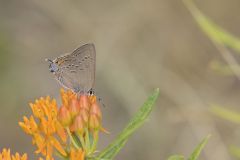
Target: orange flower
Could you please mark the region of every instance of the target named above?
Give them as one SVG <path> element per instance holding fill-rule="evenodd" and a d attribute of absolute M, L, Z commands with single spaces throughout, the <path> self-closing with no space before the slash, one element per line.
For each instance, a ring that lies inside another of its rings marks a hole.
<path fill-rule="evenodd" d="M 4 148 L 2 152 L 1 154 L 0 152 L 0 160 L 27 160 L 27 154 L 26 153 L 21 156 L 19 153 L 15 153 L 15 155 L 11 155 L 10 150 L 11 149 L 6 149 Z"/>
<path fill-rule="evenodd" d="M 27 134 L 33 135 L 38 131 L 38 127 L 32 115 L 29 120 L 25 115 L 23 118 L 24 122 L 19 122 L 19 124 L 22 128 Z"/>
<path fill-rule="evenodd" d="M 70 153 L 70 160 L 84 160 L 85 154 L 83 150 L 81 149 L 75 150 L 77 149 L 71 148 Z"/>
<path fill-rule="evenodd" d="M 40 153 L 45 156 L 49 159 L 51 160 L 52 158 L 53 150 L 54 148 L 60 153 L 64 156 L 67 156 L 67 153 L 62 145 L 62 143 L 66 142 L 67 138 L 65 131 L 63 127 L 57 119 L 57 114 L 58 110 L 57 107 L 56 100 L 51 100 L 49 96 L 45 98 L 41 98 L 38 100 L 36 100 L 34 104 L 30 104 L 34 116 L 38 119 L 39 123 L 36 122 L 32 115 L 29 120 L 27 117 L 22 118 L 25 120 L 23 122 L 19 122 L 19 124 L 26 133 L 31 135 L 33 139 L 33 144 L 37 145 L 37 149 L 36 153 Z M 55 137 L 57 136 L 61 137 L 60 138 L 61 142 Z"/>
<path fill-rule="evenodd" d="M 65 106 L 69 107 L 71 101 L 74 97 L 74 99 L 77 98 L 77 95 L 71 91 L 70 90 L 65 92 L 64 89 L 61 89 L 60 91 L 62 100 L 62 104 Z"/>

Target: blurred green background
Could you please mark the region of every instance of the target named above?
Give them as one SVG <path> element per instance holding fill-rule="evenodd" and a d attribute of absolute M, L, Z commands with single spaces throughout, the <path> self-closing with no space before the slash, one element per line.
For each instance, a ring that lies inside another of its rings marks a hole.
<path fill-rule="evenodd" d="M 29 0 L 0 0 L 0 123 L 0 148 L 9 147 L 14 151 L 28 152 L 30 159 L 34 159 L 32 154 L 35 149 L 31 144 L 31 138 L 23 133 L 17 122 L 25 115 L 30 115 L 31 111 L 28 103 L 40 97 L 49 95 L 59 100 L 59 90 L 60 86 L 49 71 L 45 58 L 54 58 L 83 44 L 90 42 L 94 42 L 97 52 L 96 91 L 98 96 L 102 98 L 106 107 L 102 108 L 104 125 L 111 133 L 110 135 L 102 134 L 100 138 L 99 151 L 112 141 L 134 114 L 156 86 L 160 88 L 160 97 L 149 119 L 144 126 L 134 134 L 116 159 L 134 160 L 159 159 L 167 159 L 170 155 L 179 153 L 189 155 L 202 138 L 209 134 L 213 134 L 200 158 L 208 160 L 228 160 L 234 158 L 228 153 L 229 144 L 240 146 L 239 127 L 215 116 L 208 111 L 209 104 L 216 103 L 229 108 L 240 111 L 240 84 L 238 79 L 233 76 L 224 77 L 212 71 L 208 65 L 214 60 L 225 61 L 209 39 L 199 28 L 181 0 L 130 0 L 112 1 L 104 0 L 100 1 L 54 0 L 49 1 Z M 239 12 L 240 0 L 195 0 L 197 7 L 215 22 L 236 36 L 240 36 L 240 19 Z M 240 59 L 236 55 L 236 60 Z"/>

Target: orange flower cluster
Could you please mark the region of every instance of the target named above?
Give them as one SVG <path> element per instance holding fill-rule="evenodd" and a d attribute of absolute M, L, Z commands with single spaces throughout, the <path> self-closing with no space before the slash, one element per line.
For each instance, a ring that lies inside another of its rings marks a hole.
<path fill-rule="evenodd" d="M 56 148 L 58 152 L 60 152 L 63 156 L 67 156 L 67 154 L 63 147 L 64 146 L 60 143 L 64 143 L 68 140 L 67 139 L 66 133 L 63 127 L 59 122 L 57 119 L 58 108 L 57 107 L 56 100 L 51 100 L 49 96 L 45 98 L 41 98 L 38 100 L 36 100 L 34 104 L 30 103 L 30 104 L 33 114 L 34 115 L 29 118 L 25 117 L 23 117 L 23 122 L 19 122 L 19 124 L 25 132 L 26 133 L 32 136 L 33 140 L 33 144 L 35 144 L 38 148 L 37 152 L 35 153 L 40 153 L 44 156 L 46 156 L 46 159 L 52 160 L 53 148 Z M 57 139 L 56 135 L 58 135 L 61 142 Z M 37 118 L 39 123 L 33 118 Z"/>
<path fill-rule="evenodd" d="M 90 155 L 91 154 L 95 151 L 98 138 L 98 134 L 99 130 L 105 131 L 104 130 L 101 124 L 102 116 L 99 105 L 98 105 L 96 100 L 96 96 L 91 96 L 83 95 L 79 96 L 74 93 L 70 91 L 66 92 L 63 91 L 65 90 L 61 90 L 62 105 L 59 110 L 58 117 L 58 119 L 62 125 L 66 128 L 69 133 L 70 136 L 73 132 L 73 135 L 78 138 L 79 138 L 80 144 L 73 143 L 76 149 L 83 148 L 84 151 L 86 155 Z M 90 136 L 94 137 L 93 138 L 93 142 L 91 144 L 90 140 Z M 73 141 L 74 143 L 74 139 L 72 136 Z"/>
<path fill-rule="evenodd" d="M 48 97 L 37 99 L 34 104 L 30 104 L 33 114 L 30 118 L 23 117 L 23 122 L 19 122 L 19 124 L 24 131 L 28 134 L 32 136 L 33 144 L 37 146 L 36 153 L 46 157 L 47 160 L 54 160 L 53 153 L 58 153 L 56 154 L 60 156 L 72 160 L 84 160 L 84 157 L 88 157 L 95 152 L 98 139 L 98 134 L 99 130 L 103 130 L 101 125 L 101 121 L 102 117 L 99 105 L 97 103 L 95 96 L 80 95 L 80 96 L 76 94 L 71 91 L 67 91 L 61 90 L 62 104 L 60 108 L 58 107 L 55 99 L 51 99 L 48 95 Z"/>
<path fill-rule="evenodd" d="M 60 107 L 58 117 L 59 121 L 61 122 L 64 127 L 68 126 L 72 132 L 76 132 L 82 135 L 84 134 L 86 129 L 90 130 L 91 131 L 97 131 L 102 128 L 101 127 L 101 123 L 102 115 L 98 103 L 97 105 L 96 96 L 92 96 L 82 95 L 78 97 L 77 96 L 76 94 L 70 91 L 66 92 L 63 91 L 65 90 L 61 90 L 61 94 L 63 105 Z"/>
<path fill-rule="evenodd" d="M 0 160 L 27 160 L 27 154 L 26 153 L 21 156 L 19 153 L 15 153 L 15 155 L 11 155 L 10 150 L 11 149 L 3 149 L 3 150 L 0 154 Z"/>

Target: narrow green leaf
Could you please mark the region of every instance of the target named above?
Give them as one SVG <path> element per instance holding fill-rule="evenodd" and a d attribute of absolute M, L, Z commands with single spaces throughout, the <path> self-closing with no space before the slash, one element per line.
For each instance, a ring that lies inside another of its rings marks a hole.
<path fill-rule="evenodd" d="M 213 104 L 212 104 L 210 108 L 210 111 L 216 115 L 226 120 L 236 123 L 240 124 L 240 113 L 236 112 L 237 111 L 232 111 L 228 109 L 226 109 L 217 105 Z"/>
<path fill-rule="evenodd" d="M 203 139 L 201 143 L 197 146 L 188 159 L 189 160 L 197 160 L 197 159 L 199 156 L 202 150 L 208 141 L 208 140 L 210 137 L 210 135 L 207 136 L 207 137 Z"/>
<path fill-rule="evenodd" d="M 189 10 L 200 27 L 208 36 L 211 40 L 215 42 L 229 47 L 233 49 L 234 49 L 240 53 L 240 39 L 232 35 L 227 32 L 222 28 L 217 25 L 213 22 L 207 17 L 196 7 L 192 1 L 193 0 L 183 0 L 184 3 Z"/>
<path fill-rule="evenodd" d="M 109 151 L 104 154 L 106 155 L 103 155 L 101 159 L 97 159 L 97 160 L 101 160 L 103 159 L 108 160 L 112 160 L 112 158 L 114 158 L 117 154 L 123 147 L 126 143 L 128 139 L 124 139 L 120 141 L 115 145 L 114 144 L 110 150 L 109 148 Z M 97 157 L 100 158 L 100 157 L 101 156 Z"/>
<path fill-rule="evenodd" d="M 170 160 L 184 160 L 184 156 L 180 155 L 174 155 L 172 156 L 171 156 L 167 159 Z"/>
<path fill-rule="evenodd" d="M 97 158 L 98 159 L 112 159 L 121 149 L 126 143 L 128 139 L 134 132 L 137 129 L 141 126 L 149 115 L 152 110 L 154 104 L 159 95 L 159 89 L 156 89 L 152 95 L 150 96 L 137 113 L 132 119 L 128 125 L 125 128 L 118 136 L 115 140 L 102 151 Z"/>
<path fill-rule="evenodd" d="M 235 65 L 228 65 L 224 64 L 219 61 L 215 60 L 213 60 L 210 64 L 209 66 L 211 70 L 212 70 L 216 73 L 223 76 L 232 76 L 236 74 L 237 72 L 240 76 L 240 67 Z M 234 72 L 233 70 L 234 68 Z"/>

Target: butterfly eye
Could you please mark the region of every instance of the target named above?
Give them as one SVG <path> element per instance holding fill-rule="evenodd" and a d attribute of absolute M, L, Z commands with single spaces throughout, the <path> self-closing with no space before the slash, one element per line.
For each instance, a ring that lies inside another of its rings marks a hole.
<path fill-rule="evenodd" d="M 58 71 L 58 66 L 54 63 L 50 63 L 49 68 L 50 72 L 53 72 L 51 73 Z"/>

